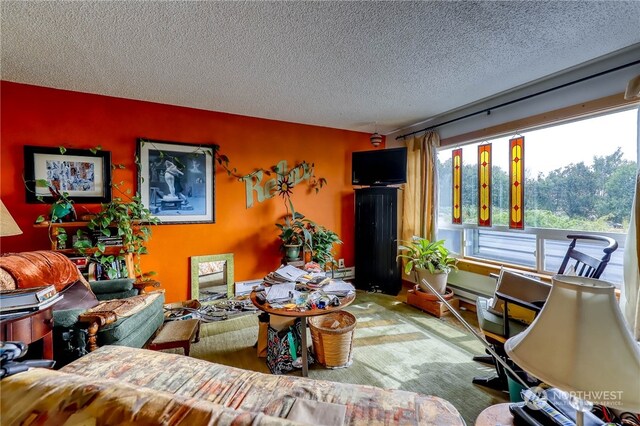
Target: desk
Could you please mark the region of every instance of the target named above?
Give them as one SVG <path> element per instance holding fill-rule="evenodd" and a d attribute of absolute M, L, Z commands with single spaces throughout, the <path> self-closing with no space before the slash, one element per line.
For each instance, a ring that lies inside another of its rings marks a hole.
<path fill-rule="evenodd" d="M 250 294 L 250 298 L 253 304 L 259 309 L 270 314 L 287 317 L 300 318 L 302 327 L 301 333 L 302 343 L 302 377 L 308 377 L 308 367 L 307 360 L 308 356 L 307 337 L 307 317 L 324 315 L 341 310 L 352 303 L 355 299 L 355 294 L 340 298 L 340 306 L 329 306 L 324 309 L 312 309 L 303 311 L 289 310 L 282 308 L 273 308 L 267 301 L 263 304 L 258 303 L 255 290 Z"/>
<path fill-rule="evenodd" d="M 20 316 L 0 321 L 0 341 L 20 341 L 28 345 L 41 339 L 43 342 L 43 350 L 42 359 L 53 360 L 53 341 L 52 336 L 53 324 L 52 305 L 47 308 Z"/>

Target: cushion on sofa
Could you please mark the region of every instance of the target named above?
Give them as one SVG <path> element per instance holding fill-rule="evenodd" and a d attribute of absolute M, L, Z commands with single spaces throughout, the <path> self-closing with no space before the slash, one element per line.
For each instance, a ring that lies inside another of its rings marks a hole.
<path fill-rule="evenodd" d="M 135 386 L 122 382 L 88 378 L 72 374 L 43 369 L 34 369 L 2 379 L 2 391 L 0 395 L 0 413 L 3 424 L 53 424 L 62 426 L 83 424 L 102 425 L 145 425 L 170 424 L 175 426 L 184 425 L 258 425 L 262 426 L 299 424 L 287 420 L 273 418 L 257 412 L 246 412 L 234 410 L 203 400 L 173 395 L 168 393 Z"/>
<path fill-rule="evenodd" d="M 99 330 L 98 337 L 98 344 L 103 345 L 114 344 L 119 340 L 124 339 L 138 329 L 158 312 L 163 313 L 164 293 L 160 292 L 154 292 L 146 295 L 136 296 L 136 298 L 140 298 L 144 296 L 158 295 L 156 298 L 146 297 L 147 301 L 144 306 L 146 307 L 140 310 L 131 316 L 123 316 L 113 323 Z"/>
<path fill-rule="evenodd" d="M 62 291 L 66 286 L 79 280 L 81 276 L 77 268 L 67 257 L 60 253 L 52 251 L 32 251 L 30 252 L 14 253 L 5 255 L 0 258 L 0 267 L 12 277 L 15 282 L 16 288 L 27 288 L 38 287 L 46 285 L 54 285 L 57 291 Z"/>
<path fill-rule="evenodd" d="M 120 279 L 107 280 L 99 281 L 90 281 L 89 283 L 92 290 L 96 295 L 112 293 L 116 293 L 125 292 L 129 291 L 133 289 L 133 284 L 135 280 L 130 278 L 122 278 Z"/>

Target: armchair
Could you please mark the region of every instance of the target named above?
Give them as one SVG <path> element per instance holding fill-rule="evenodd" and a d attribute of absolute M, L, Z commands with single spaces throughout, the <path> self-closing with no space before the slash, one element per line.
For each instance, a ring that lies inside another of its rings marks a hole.
<path fill-rule="evenodd" d="M 141 348 L 163 323 L 164 317 L 163 313 L 164 293 L 160 291 L 141 293 L 149 285 L 158 287 L 159 283 L 150 281 L 137 283 L 132 279 L 109 280 L 87 283 L 75 266 L 65 255 L 52 251 L 37 251 L 4 255 L 0 260 L 0 289 L 24 288 L 53 284 L 64 298 L 53 306 L 53 316 L 54 356 L 59 365 L 63 365 L 103 345 L 120 345 Z"/>

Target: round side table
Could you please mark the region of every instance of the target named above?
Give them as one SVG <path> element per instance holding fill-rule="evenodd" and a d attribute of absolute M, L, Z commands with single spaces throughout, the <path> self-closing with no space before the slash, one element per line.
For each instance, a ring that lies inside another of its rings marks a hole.
<path fill-rule="evenodd" d="M 514 416 L 510 413 L 509 408 L 510 403 L 503 403 L 488 407 L 480 413 L 475 422 L 475 426 L 509 426 L 514 425 Z"/>

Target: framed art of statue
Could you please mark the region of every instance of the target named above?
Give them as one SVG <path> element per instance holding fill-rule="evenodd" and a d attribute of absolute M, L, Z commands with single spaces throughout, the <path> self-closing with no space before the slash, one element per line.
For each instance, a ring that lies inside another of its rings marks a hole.
<path fill-rule="evenodd" d="M 214 161 L 215 149 L 213 145 L 199 145 L 143 139 L 138 139 L 137 160 L 139 164 L 138 171 L 138 189 L 142 202 L 163 224 L 178 223 L 215 223 L 215 178 Z"/>
<path fill-rule="evenodd" d="M 61 193 L 67 193 L 69 198 L 78 203 L 106 203 L 111 201 L 111 152 L 94 149 L 67 149 L 59 147 L 24 146 L 24 167 L 26 191 L 26 199 L 27 203 L 52 202 L 53 198 L 50 188 Z"/>

